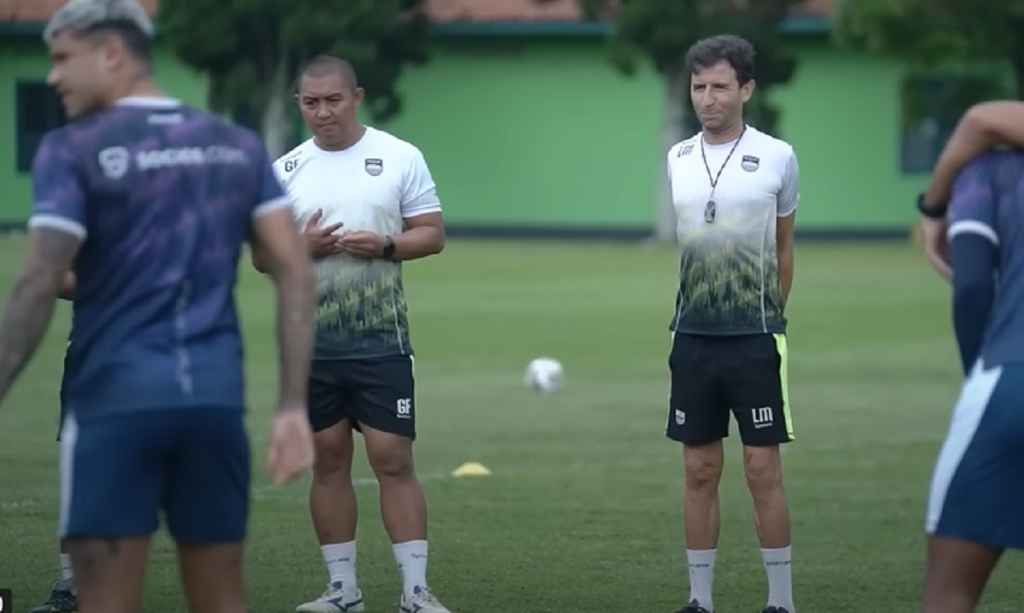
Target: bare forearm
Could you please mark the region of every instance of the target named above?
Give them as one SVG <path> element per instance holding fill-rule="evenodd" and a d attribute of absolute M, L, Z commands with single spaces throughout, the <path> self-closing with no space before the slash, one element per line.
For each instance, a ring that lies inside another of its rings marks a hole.
<path fill-rule="evenodd" d="M 259 272 L 264 274 L 268 274 L 270 270 L 270 266 L 264 253 L 258 243 L 253 243 L 251 246 L 251 260 L 254 268 Z"/>
<path fill-rule="evenodd" d="M 407 229 L 400 234 L 392 236 L 395 246 L 394 260 L 412 260 L 440 253 L 444 248 L 446 240 L 443 228 L 432 226 L 421 226 Z"/>
<path fill-rule="evenodd" d="M 63 300 L 72 301 L 74 298 L 77 286 L 77 277 L 73 271 L 67 271 L 64 276 L 60 293 L 58 297 Z"/>
<path fill-rule="evenodd" d="M 1004 101 L 983 103 L 973 107 L 963 117 L 943 150 L 934 170 L 932 180 L 926 194 L 926 202 L 934 206 L 941 205 L 949 200 L 954 180 L 961 169 L 972 159 L 999 144 L 1009 144 L 1024 145 L 1024 103 Z"/>
<path fill-rule="evenodd" d="M 278 312 L 278 320 L 277 327 L 281 372 L 279 409 L 290 407 L 306 402 L 306 389 L 310 366 L 313 337 L 314 291 L 314 280 L 311 268 L 307 263 L 303 266 L 294 268 L 277 276 L 276 280 Z"/>
<path fill-rule="evenodd" d="M 8 302 L 0 326 L 0 398 L 4 397 L 14 380 L 27 363 L 43 338 L 54 310 L 54 305 L 60 286 L 53 280 L 24 273 L 18 280 Z"/>
<path fill-rule="evenodd" d="M 779 268 L 779 272 L 780 288 L 783 305 L 787 304 L 792 286 L 794 274 L 794 261 L 792 249 L 788 249 L 784 253 L 780 253 L 778 262 Z"/>
<path fill-rule="evenodd" d="M 970 160 L 984 152 L 993 145 L 990 134 L 982 130 L 966 117 L 960 123 L 944 149 L 935 167 L 931 182 L 925 196 L 927 203 L 934 205 L 941 205 L 949 200 L 953 183 L 957 174 Z"/>

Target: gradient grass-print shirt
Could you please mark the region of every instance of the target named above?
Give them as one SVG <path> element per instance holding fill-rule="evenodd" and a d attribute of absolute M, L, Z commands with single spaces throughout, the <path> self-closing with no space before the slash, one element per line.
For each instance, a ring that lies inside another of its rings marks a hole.
<path fill-rule="evenodd" d="M 677 222 L 677 236 L 680 247 L 680 283 L 671 329 L 680 333 L 714 335 L 785 333 L 786 323 L 779 279 L 776 239 L 777 218 L 794 214 L 799 202 L 799 172 L 796 157 L 791 146 L 748 125 L 739 140 L 720 144 L 702 143 L 702 133 L 675 145 L 668 151 L 668 173 Z M 717 175 L 718 179 L 713 195 L 711 181 Z"/>

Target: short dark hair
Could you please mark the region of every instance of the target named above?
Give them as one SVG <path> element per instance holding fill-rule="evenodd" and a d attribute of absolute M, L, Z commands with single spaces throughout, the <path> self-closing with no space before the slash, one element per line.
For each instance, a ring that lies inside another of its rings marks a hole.
<path fill-rule="evenodd" d="M 298 72 L 293 88 L 295 94 L 299 93 L 302 78 L 306 76 L 321 77 L 333 73 L 337 73 L 355 89 L 359 87 L 358 77 L 355 68 L 348 60 L 329 54 L 319 54 L 303 63 Z"/>
<path fill-rule="evenodd" d="M 148 66 L 152 64 L 152 39 L 133 22 L 126 20 L 111 20 L 97 23 L 79 32 L 80 36 L 97 39 L 111 35 L 118 36 L 122 41 L 128 51 L 138 60 Z"/>
<path fill-rule="evenodd" d="M 755 62 L 755 51 L 750 42 L 739 36 L 726 34 L 703 39 L 692 45 L 687 52 L 685 59 L 685 65 L 689 75 L 693 75 L 704 69 L 709 68 L 722 61 L 726 61 L 735 70 L 739 84 L 744 85 L 754 78 Z"/>

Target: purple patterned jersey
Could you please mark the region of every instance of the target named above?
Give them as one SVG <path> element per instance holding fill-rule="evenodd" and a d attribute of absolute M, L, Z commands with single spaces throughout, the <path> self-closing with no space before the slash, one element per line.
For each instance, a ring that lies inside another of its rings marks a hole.
<path fill-rule="evenodd" d="M 237 409 L 243 405 L 242 347 L 233 295 L 240 248 L 249 235 L 254 217 L 287 204 L 259 138 L 214 116 L 167 99 L 129 98 L 104 111 L 79 119 L 46 136 L 34 163 L 35 208 L 28 225 L 65 231 L 84 239 L 73 268 L 77 277 L 71 338 L 66 364 L 64 398 L 79 421 L 116 412 L 188 407 Z"/>
<path fill-rule="evenodd" d="M 971 233 L 979 235 L 990 241 L 997 249 L 997 284 L 996 297 L 986 329 L 981 351 L 986 367 L 1024 361 L 1024 151 L 1000 151 L 986 154 L 972 161 L 960 174 L 955 182 L 949 215 L 949 235 L 951 239 L 961 233 Z"/>

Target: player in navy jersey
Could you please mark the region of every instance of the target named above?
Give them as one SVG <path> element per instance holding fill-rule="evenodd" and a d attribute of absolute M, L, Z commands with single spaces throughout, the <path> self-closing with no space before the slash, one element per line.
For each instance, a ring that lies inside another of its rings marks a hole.
<path fill-rule="evenodd" d="M 161 510 L 177 543 L 182 577 L 191 611 L 244 612 L 241 561 L 248 509 L 249 450 L 243 422 L 242 346 L 232 293 L 242 241 L 253 240 L 268 256 L 277 291 L 282 392 L 272 428 L 267 470 L 279 484 L 311 466 L 312 443 L 305 402 L 312 339 L 313 279 L 309 259 L 261 142 L 252 134 L 163 96 L 150 75 L 151 22 L 135 0 L 71 0 L 54 15 L 44 32 L 53 64 L 47 81 L 59 92 L 71 123 L 43 139 L 34 167 L 35 207 L 29 223 L 28 254 L 0 322 L 0 400 L 41 341 L 68 270 L 75 271 L 72 340 L 68 349 L 63 394 L 67 414 L 61 436 L 61 533 L 70 551 L 82 613 L 126 613 L 139 611 L 147 548 Z"/>
<path fill-rule="evenodd" d="M 923 607 L 924 613 L 961 613 L 973 611 L 993 569 L 1005 548 L 1024 548 L 1024 522 L 1020 522 L 1020 510 L 1024 505 L 1024 308 L 1024 153 L 1017 151 L 989 152 L 970 161 L 957 176 L 948 210 L 922 198 L 919 208 L 948 239 L 947 249 L 929 251 L 940 273 L 947 264 L 952 275 L 954 326 L 966 377 L 932 480 L 926 525 L 929 536 L 928 565 Z M 962 153 L 964 131 L 973 129 L 962 123 L 959 137 L 951 140 L 944 157 L 948 160 Z M 983 113 L 1020 109 L 989 107 Z M 941 185 L 933 193 L 941 195 Z"/>

